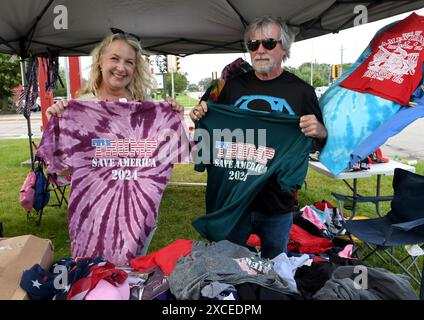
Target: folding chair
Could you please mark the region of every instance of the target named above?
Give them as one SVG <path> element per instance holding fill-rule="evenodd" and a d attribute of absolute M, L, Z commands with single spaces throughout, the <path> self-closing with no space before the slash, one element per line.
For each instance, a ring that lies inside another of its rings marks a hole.
<path fill-rule="evenodd" d="M 54 192 L 55 196 L 57 200 L 57 204 L 49 205 L 52 206 L 56 206 L 60 208 L 61 208 L 63 203 L 65 203 L 67 207 L 68 203 L 66 196 L 66 191 L 67 187 L 70 183 L 71 179 L 70 176 L 59 176 L 55 174 L 48 174 L 49 190 Z"/>
<path fill-rule="evenodd" d="M 39 158 L 39 162 L 40 161 L 46 176 L 47 181 L 45 193 L 49 193 L 54 192 L 57 202 L 56 204 L 48 204 L 48 206 L 61 208 L 64 202 L 68 206 L 68 202 L 66 196 L 66 191 L 67 187 L 70 183 L 71 179 L 70 176 L 59 176 L 55 174 L 46 174 L 46 164 L 43 159 Z M 37 226 L 40 225 L 44 207 L 39 210 L 35 213 L 38 217 Z"/>
<path fill-rule="evenodd" d="M 70 185 L 71 180 L 71 176 L 59 176 L 56 174 L 47 174 L 47 165 L 45 160 L 37 156 L 35 158 L 35 162 L 38 162 L 46 177 L 48 184 L 47 182 L 45 193 L 49 193 L 52 191 L 54 192 L 57 202 L 56 204 L 49 204 L 49 206 L 61 208 L 64 202 L 68 206 L 68 201 L 66 195 L 66 190 L 68 185 Z M 37 226 L 40 225 L 43 211 L 44 207 L 39 210 L 35 212 L 35 216 L 33 213 L 29 213 L 28 218 L 29 220 L 33 219 L 37 219 Z M 32 142 L 34 149 L 37 150 L 39 146 L 34 142 Z"/>
<path fill-rule="evenodd" d="M 375 254 L 386 262 L 383 256 L 388 256 L 393 261 L 415 282 L 420 286 L 420 299 L 424 299 L 424 264 L 419 269 L 419 257 L 413 257 L 408 254 L 400 257 L 396 254 L 393 254 L 392 248 L 408 245 L 419 245 L 422 249 L 424 246 L 424 176 L 420 175 L 398 168 L 394 172 L 393 186 L 394 192 L 393 200 L 391 202 L 391 209 L 386 216 L 373 219 L 361 220 L 348 220 L 344 222 L 344 226 L 348 232 L 363 241 L 371 251 L 363 257 L 359 257 L 362 261 Z"/>

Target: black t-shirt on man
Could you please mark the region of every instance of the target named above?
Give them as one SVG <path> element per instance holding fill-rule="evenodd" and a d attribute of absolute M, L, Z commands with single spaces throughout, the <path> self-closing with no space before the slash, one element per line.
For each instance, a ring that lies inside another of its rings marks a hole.
<path fill-rule="evenodd" d="M 271 80 L 261 80 L 256 77 L 254 71 L 250 71 L 227 81 L 219 95 L 217 103 L 234 105 L 242 109 L 246 109 L 255 110 L 259 112 L 282 112 L 299 116 L 310 114 L 314 114 L 321 123 L 323 122 L 322 115 L 314 89 L 307 83 L 288 71 L 284 71 L 279 77 Z M 282 192 L 275 176 L 272 176 L 265 186 L 257 195 L 250 205 L 250 210 L 266 212 L 271 214 L 292 212 L 295 208 L 294 193 Z M 282 139 L 284 134 L 282 131 Z"/>

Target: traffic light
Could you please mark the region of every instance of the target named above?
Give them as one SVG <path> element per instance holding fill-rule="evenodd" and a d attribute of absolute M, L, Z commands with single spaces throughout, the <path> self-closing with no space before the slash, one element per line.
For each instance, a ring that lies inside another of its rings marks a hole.
<path fill-rule="evenodd" d="M 332 78 L 335 80 L 339 78 L 340 76 L 340 66 L 339 64 L 336 64 L 332 65 Z"/>
<path fill-rule="evenodd" d="M 166 69 L 168 73 L 173 73 L 178 72 L 178 71 L 180 68 L 180 64 L 179 57 L 172 55 L 167 55 L 166 58 Z"/>
<path fill-rule="evenodd" d="M 177 56 L 176 59 L 176 71 L 177 73 L 180 69 L 180 57 Z"/>
<path fill-rule="evenodd" d="M 340 76 L 340 66 L 341 65 L 337 64 L 335 66 L 335 77 L 337 80 Z"/>

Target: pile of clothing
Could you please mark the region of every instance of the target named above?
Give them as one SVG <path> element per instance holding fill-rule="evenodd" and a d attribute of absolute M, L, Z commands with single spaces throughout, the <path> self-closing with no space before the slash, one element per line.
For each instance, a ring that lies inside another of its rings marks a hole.
<path fill-rule="evenodd" d="M 20 285 L 28 294 L 31 300 L 152 300 L 169 289 L 167 278 L 158 266 L 153 267 L 148 270 L 139 271 L 135 270 L 128 266 L 117 266 L 99 257 L 94 259 L 88 258 L 67 259 L 62 259 L 54 263 L 49 271 L 45 270 L 37 264 L 28 270 L 25 270 L 21 279 Z"/>
<path fill-rule="evenodd" d="M 84 258 L 59 260 L 47 271 L 36 265 L 24 272 L 21 281 L 21 287 L 29 293 L 30 299 L 79 300 L 277 300 L 414 300 L 418 298 L 407 277 L 399 274 L 394 274 L 384 269 L 369 267 L 359 260 L 352 258 L 352 252 L 356 244 L 344 234 L 342 223 L 344 215 L 328 201 L 324 200 L 302 208 L 294 217 L 294 223 L 291 230 L 287 253 L 282 253 L 273 259 L 262 259 L 260 253 L 260 239 L 254 234 L 248 240 L 248 247 L 241 246 L 225 240 L 210 243 L 199 241 L 180 239 L 150 254 L 132 259 L 129 266 L 117 266 L 101 258 L 92 259 Z"/>
<path fill-rule="evenodd" d="M 294 255 L 283 253 L 271 260 L 261 258 L 259 253 L 225 240 L 212 243 L 189 240 L 178 240 L 173 243 L 148 255 L 132 259 L 131 266 L 117 267 L 101 258 L 91 259 L 63 259 L 55 263 L 50 271 L 43 270 L 38 264 L 24 272 L 20 286 L 27 291 L 31 299 L 80 300 L 365 300 L 404 299 L 413 300 L 417 297 L 406 276 L 391 273 L 383 269 L 367 267 L 358 260 L 343 258 L 328 251 L 328 260 L 318 255 L 302 254 Z"/>
<path fill-rule="evenodd" d="M 20 285 L 28 294 L 31 300 L 99 300 L 108 297 L 112 299 L 128 299 L 128 276 L 126 272 L 115 267 L 115 265 L 101 258 L 82 258 L 72 259 L 64 258 L 54 263 L 50 270 L 44 270 L 38 263 L 28 270 L 24 270 Z"/>

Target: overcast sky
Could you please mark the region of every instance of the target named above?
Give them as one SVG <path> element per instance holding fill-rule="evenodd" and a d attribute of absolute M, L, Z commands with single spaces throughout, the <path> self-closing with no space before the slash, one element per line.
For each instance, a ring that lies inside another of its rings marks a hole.
<path fill-rule="evenodd" d="M 397 16 L 342 31 L 337 34 L 331 34 L 307 40 L 296 42 L 292 45 L 291 54 L 291 58 L 284 63 L 289 66 L 297 67 L 305 62 L 316 61 L 318 63 L 336 64 L 341 62 L 341 49 L 343 46 L 343 63 L 354 62 L 359 56 L 368 44 L 376 32 L 387 24 L 404 18 L 411 13 L 406 13 Z M 196 83 L 200 80 L 206 77 L 211 77 L 212 71 L 218 71 L 218 76 L 223 68 L 238 57 L 242 57 L 246 60 L 250 61 L 248 53 L 244 54 L 197 55 L 189 56 L 181 60 L 181 72 L 188 72 L 188 78 L 191 83 Z M 424 9 L 415 11 L 417 14 L 424 15 Z"/>
<path fill-rule="evenodd" d="M 354 62 L 359 56 L 368 44 L 376 32 L 382 27 L 390 23 L 404 18 L 410 14 L 410 12 L 375 22 L 366 24 L 339 32 L 338 34 L 331 34 L 315 38 L 293 43 L 291 51 L 291 58 L 284 63 L 289 66 L 297 67 L 303 63 L 313 61 L 319 63 L 324 63 L 333 64 L 340 63 L 342 58 L 341 50 L 343 47 L 343 63 Z M 189 82 L 197 84 L 203 78 L 211 77 L 212 72 L 216 71 L 219 76 L 223 68 L 237 58 L 240 57 L 250 62 L 249 54 L 205 54 L 193 55 L 180 59 L 181 72 L 187 72 Z M 83 76 L 87 78 L 89 69 L 90 59 L 84 57 L 82 60 Z M 424 15 L 424 9 L 415 11 L 417 14 Z"/>

